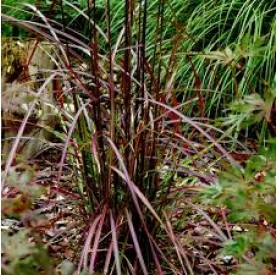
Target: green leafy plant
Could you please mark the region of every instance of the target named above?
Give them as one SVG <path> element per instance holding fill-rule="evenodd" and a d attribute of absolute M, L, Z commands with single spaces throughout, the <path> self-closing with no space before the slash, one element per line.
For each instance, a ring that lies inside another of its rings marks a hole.
<path fill-rule="evenodd" d="M 225 242 L 222 252 L 225 255 L 233 255 L 239 258 L 244 265 L 240 268 L 246 268 L 246 264 L 258 266 L 270 265 L 274 258 L 275 253 L 274 236 L 268 232 L 268 228 L 274 225 L 276 220 L 275 193 L 276 188 L 275 183 L 275 144 L 271 140 L 268 145 L 261 150 L 261 154 L 250 157 L 247 162 L 246 167 L 242 169 L 235 167 L 227 171 L 221 173 L 216 184 L 206 188 L 201 194 L 201 201 L 212 205 L 225 207 L 228 213 L 227 216 L 230 222 L 238 224 L 240 228 L 239 232 L 235 232 L 233 238 Z M 250 258 L 250 252 L 253 256 Z"/>
<path fill-rule="evenodd" d="M 6 229 L 1 231 L 2 263 L 2 273 L 8 275 L 14 275 L 37 274 L 42 271 L 46 274 L 53 274 L 54 268 L 44 246 L 33 239 L 34 233 L 31 228 L 19 228 L 14 231 L 10 225 Z M 2 197 L 1 201 L 2 205 L 2 220 L 10 219 L 24 224 L 31 221 L 28 217 L 32 211 L 32 204 L 39 196 L 45 192 L 46 189 L 33 183 L 35 175 L 33 169 L 26 165 L 20 165 L 17 167 L 13 167 L 9 172 L 5 179 L 5 186 L 3 186 Z"/>
<path fill-rule="evenodd" d="M 24 275 L 31 274 L 35 275 L 41 272 L 45 272 L 42 274 L 54 274 L 54 269 L 50 259 L 45 250 L 45 249 L 34 242 L 30 240 L 30 234 L 27 230 L 21 229 L 21 230 L 11 235 L 7 232 L 2 232 L 1 236 L 2 260 L 1 271 L 2 269 L 2 274 L 9 275 Z"/>
<path fill-rule="evenodd" d="M 248 129 L 251 126 L 255 127 L 262 126 L 262 130 L 260 133 L 261 137 L 264 137 L 266 129 L 268 129 L 270 134 L 275 137 L 275 128 L 276 130 L 275 121 L 276 108 L 275 106 L 276 98 L 275 89 L 269 87 L 264 91 L 263 97 L 256 93 L 244 96 L 243 99 L 239 99 L 234 101 L 230 104 L 229 112 L 227 117 L 221 119 L 223 127 L 228 127 L 229 132 L 235 132 L 234 136 L 236 136 L 240 131 Z"/>

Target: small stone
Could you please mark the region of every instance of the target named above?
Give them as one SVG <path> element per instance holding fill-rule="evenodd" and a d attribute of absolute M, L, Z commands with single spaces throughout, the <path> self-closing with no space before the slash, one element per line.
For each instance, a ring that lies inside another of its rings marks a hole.
<path fill-rule="evenodd" d="M 52 230 L 46 230 L 45 233 L 47 236 L 51 237 L 51 238 L 55 236 L 55 232 Z"/>
<path fill-rule="evenodd" d="M 242 232 L 243 230 L 240 226 L 236 225 L 232 227 L 232 229 L 233 231 Z"/>
<path fill-rule="evenodd" d="M 222 257 L 221 260 L 224 264 L 229 265 L 231 264 L 233 260 L 233 256 L 229 255 L 226 255 Z"/>

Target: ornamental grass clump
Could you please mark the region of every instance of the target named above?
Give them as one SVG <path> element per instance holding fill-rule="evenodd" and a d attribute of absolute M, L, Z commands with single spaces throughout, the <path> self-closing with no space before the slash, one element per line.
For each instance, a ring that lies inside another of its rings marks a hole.
<path fill-rule="evenodd" d="M 79 193 L 81 203 L 83 227 L 81 248 L 76 263 L 77 273 L 130 274 L 203 274 L 205 267 L 216 275 L 216 269 L 204 253 L 195 248 L 190 235 L 185 237 L 187 229 L 180 235 L 175 224 L 178 214 L 175 208 L 180 208 L 191 217 L 197 217 L 192 224 L 202 219 L 206 220 L 220 243 L 228 240 L 221 227 L 212 220 L 198 205 L 191 202 L 191 198 L 199 191 L 216 182 L 215 170 L 232 165 L 238 169 L 242 168 L 220 144 L 229 140 L 228 135 L 209 125 L 207 116 L 210 112 L 203 94 L 208 73 L 215 74 L 204 66 L 204 59 L 210 60 L 213 53 L 226 66 L 226 59 L 233 53 L 228 44 L 223 53 L 219 53 L 215 45 L 202 48 L 203 44 L 216 30 L 205 30 L 206 36 L 196 40 L 190 49 L 191 34 L 177 22 L 177 16 L 170 20 L 168 12 L 178 8 L 165 1 L 125 1 L 118 13 L 116 2 L 107 0 L 104 5 L 88 1 L 86 6 L 79 7 L 67 1 L 53 2 L 47 16 L 34 5 L 24 4 L 25 9 L 33 13 L 35 19 L 30 22 L 3 15 L 4 21 L 10 21 L 31 33 L 38 41 L 46 40 L 55 45 L 60 54 L 59 63 L 47 81 L 55 80 L 55 90 L 60 119 L 60 128 L 53 131 L 62 143 L 62 147 L 55 181 L 59 186 L 66 171 L 73 171 L 70 192 Z M 194 21 L 193 14 L 206 13 L 201 7 L 204 1 L 198 1 L 199 5 L 192 13 L 186 24 L 198 27 L 200 22 Z M 226 74 L 232 93 L 237 95 L 230 72 Z M 185 96 L 177 88 L 182 83 L 187 86 L 185 90 L 195 91 Z M 6 175 L 11 167 L 15 156 L 11 152 L 6 167 Z M 67 16 L 69 10 L 74 10 L 76 18 L 68 23 Z M 60 18 L 51 18 L 51 12 L 60 9 Z M 227 17 L 231 8 L 223 4 L 223 9 Z M 82 29 L 76 30 L 70 26 L 80 26 L 79 22 L 84 22 Z M 229 59 L 237 69 L 238 62 Z M 212 7 L 212 1 L 208 1 L 206 5 Z M 215 16 L 219 8 L 210 15 Z M 217 99 L 210 100 L 212 106 Z M 210 14 L 204 18 L 209 21 Z M 190 113 L 193 117 L 185 116 Z"/>

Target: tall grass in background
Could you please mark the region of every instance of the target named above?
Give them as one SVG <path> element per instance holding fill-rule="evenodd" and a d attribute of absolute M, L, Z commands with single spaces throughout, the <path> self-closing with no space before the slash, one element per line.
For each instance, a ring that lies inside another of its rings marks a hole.
<path fill-rule="evenodd" d="M 175 0 L 173 1 L 162 1 L 161 6 L 163 21 L 163 28 L 160 32 L 156 27 L 156 18 L 159 1 L 151 1 L 148 6 L 148 23 L 146 29 L 146 39 L 149 43 L 146 50 L 150 59 L 157 55 L 161 63 L 162 74 L 166 74 L 171 63 L 175 62 L 175 77 L 172 86 L 176 91 L 180 100 L 189 99 L 199 93 L 204 98 L 206 115 L 212 117 L 222 115 L 221 110 L 234 99 L 238 99 L 247 94 L 255 92 L 261 94 L 273 83 L 275 75 L 275 5 L 273 1 L 236 1 L 232 0 L 226 1 L 181 1 Z M 112 1 L 112 32 L 116 33 L 120 30 L 121 18 L 125 5 L 119 1 Z M 194 108 L 185 109 L 188 114 L 198 114 L 197 103 Z M 154 45 L 160 35 L 163 41 L 160 49 Z M 99 6 L 103 5 L 104 1 L 100 1 Z M 158 68 L 158 62 L 153 63 Z"/>
<path fill-rule="evenodd" d="M 205 100 L 205 115 L 213 118 L 224 114 L 220 112 L 234 99 L 239 99 L 248 94 L 257 93 L 262 95 L 267 88 L 273 85 L 275 74 L 275 3 L 269 0 L 257 1 L 217 1 L 212 0 L 206 1 L 199 0 L 195 1 L 163 1 L 155 0 L 147 3 L 147 22 L 145 32 L 147 60 L 152 66 L 153 70 L 160 70 L 160 75 L 165 76 L 169 68 L 175 64 L 174 76 L 171 85 L 176 92 L 180 101 L 190 99 L 197 95 Z M 86 1 L 79 1 L 74 5 L 69 1 L 64 1 L 63 8 L 65 27 L 79 31 L 81 28 L 83 33 L 88 39 L 89 31 L 89 24 L 82 14 L 88 14 L 88 6 Z M 125 1 L 111 0 L 111 45 L 115 45 L 122 30 L 125 11 Z M 106 31 L 106 0 L 95 0 L 95 14 L 100 30 Z M 5 6 L 5 0 L 3 9 L 14 15 L 24 18 L 24 13 L 18 8 Z M 51 18 L 62 22 L 62 16 L 57 4 L 53 9 Z M 190 108 L 184 108 L 184 113 L 200 115 L 197 102 Z M 102 34 L 99 43 L 103 54 L 107 54 L 108 46 Z M 38 6 L 45 12 L 48 8 L 46 4 L 38 2 Z M 157 14 L 159 9 L 163 22 L 158 26 Z M 139 20 L 138 15 L 140 11 L 135 11 L 134 18 Z M 132 30 L 134 36 L 137 30 L 135 25 Z M 134 1 L 134 7 L 138 9 L 137 3 Z M 160 46 L 158 41 L 163 41 Z"/>
<path fill-rule="evenodd" d="M 177 170 L 184 176 L 197 178 L 198 186 L 204 187 L 214 182 L 215 177 L 208 167 L 203 168 L 195 162 L 207 163 L 207 158 L 237 164 L 215 138 L 223 133 L 204 123 L 206 116 L 216 116 L 234 97 L 239 98 L 254 91 L 259 93 L 274 80 L 274 6 L 266 1 L 220 1 L 216 6 L 215 1 L 119 1 L 107 0 L 84 3 L 78 7 L 69 1 L 58 2 L 51 7 L 60 11 L 61 16 L 59 20 L 43 14 L 33 5 L 25 4 L 23 9 L 34 14 L 33 21 L 25 21 L 3 14 L 4 21 L 9 21 L 28 31 L 38 40 L 43 39 L 55 43 L 60 51 L 60 66 L 53 75 L 62 85 L 63 96 L 60 100 L 64 147 L 62 151 L 57 180 L 59 182 L 65 169 L 69 167 L 74 170 L 73 188 L 79 191 L 83 200 L 86 222 L 83 247 L 78 266 L 78 271 L 87 270 L 91 273 L 96 272 L 123 274 L 196 274 L 201 271 L 194 264 L 194 255 L 185 250 L 182 241 L 173 229 L 170 217 L 166 211 L 175 198 L 172 189 L 176 187 L 173 178 Z M 208 218 L 223 241 L 227 239 L 223 232 Z M 77 12 L 75 17 L 68 23 L 67 16 L 68 10 Z M 190 138 L 194 133 L 198 135 L 200 143 Z M 80 21 L 84 29 L 77 29 Z M 215 274 L 215 269 L 205 262 Z M 196 117 L 203 118 L 201 122 Z"/>

